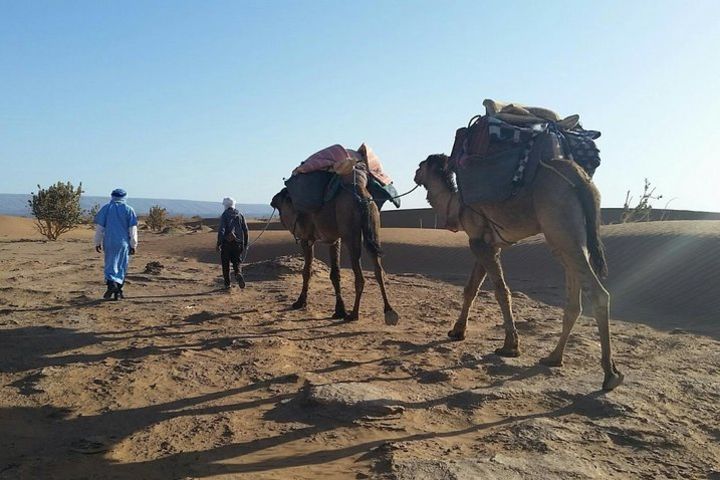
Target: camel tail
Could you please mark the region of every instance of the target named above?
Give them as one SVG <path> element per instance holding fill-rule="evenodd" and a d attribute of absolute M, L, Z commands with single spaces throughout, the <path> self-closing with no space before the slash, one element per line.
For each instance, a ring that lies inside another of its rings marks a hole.
<path fill-rule="evenodd" d="M 382 250 L 380 246 L 378 233 L 379 227 L 379 213 L 375 204 L 371 197 L 360 202 L 361 214 L 361 224 L 363 239 L 367 250 L 373 255 L 382 256 Z"/>
<path fill-rule="evenodd" d="M 577 189 L 578 194 L 585 216 L 586 223 L 587 245 L 590 259 L 590 263 L 596 275 L 602 279 L 607 277 L 608 271 L 604 247 L 600 235 L 601 216 L 600 199 L 600 194 L 598 190 L 591 180 L 583 175 L 577 175 L 581 181 Z"/>
<path fill-rule="evenodd" d="M 607 277 L 608 271 L 604 247 L 600 237 L 601 214 L 600 201 L 600 193 L 587 174 L 575 165 L 568 163 L 567 167 L 562 169 L 564 174 L 568 174 L 569 178 L 573 182 L 585 216 L 586 230 L 586 239 L 591 267 L 597 276 L 602 279 Z M 560 162 L 553 162 L 553 165 L 560 165 Z"/>

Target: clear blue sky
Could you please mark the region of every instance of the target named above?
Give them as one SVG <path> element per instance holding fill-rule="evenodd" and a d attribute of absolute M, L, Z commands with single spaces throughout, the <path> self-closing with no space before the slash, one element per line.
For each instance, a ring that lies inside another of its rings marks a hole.
<path fill-rule="evenodd" d="M 353 148 L 365 140 L 377 151 L 400 191 L 411 187 L 415 166 L 430 153 L 450 151 L 455 129 L 481 110 L 486 97 L 554 108 L 562 114 L 579 113 L 585 127 L 604 132 L 599 142 L 603 163 L 594 178 L 603 193 L 603 206 L 621 206 L 627 189 L 637 192 L 647 176 L 676 208 L 720 211 L 718 152 L 720 120 L 720 1 L 680 1 L 527 2 L 437 1 L 80 1 L 0 0 L 0 193 L 26 193 L 60 179 L 84 183 L 87 193 L 105 195 L 118 185 L 128 189 L 130 196 L 214 200 L 230 194 L 242 202 L 267 203 L 294 166 L 314 151 L 337 142 Z M 408 207 L 425 206 L 424 195 L 418 192 L 404 204 Z"/>

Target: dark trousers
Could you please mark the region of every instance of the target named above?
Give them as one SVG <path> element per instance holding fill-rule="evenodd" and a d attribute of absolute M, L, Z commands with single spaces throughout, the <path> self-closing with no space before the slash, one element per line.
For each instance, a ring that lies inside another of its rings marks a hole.
<path fill-rule="evenodd" d="M 224 281 L 226 285 L 230 285 L 230 263 L 232 263 L 234 273 L 240 276 L 240 266 L 242 249 L 240 244 L 236 242 L 223 242 L 221 248 L 221 262 Z"/>

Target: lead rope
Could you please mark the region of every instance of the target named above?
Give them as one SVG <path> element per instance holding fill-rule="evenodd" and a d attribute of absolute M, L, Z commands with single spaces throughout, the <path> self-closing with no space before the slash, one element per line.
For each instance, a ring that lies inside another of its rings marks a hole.
<path fill-rule="evenodd" d="M 253 241 L 248 244 L 244 250 L 242 258 L 240 263 L 244 263 L 251 246 L 255 245 L 259 240 L 268 228 L 275 214 L 276 210 L 274 207 L 271 215 L 260 233 Z"/>
<path fill-rule="evenodd" d="M 413 188 L 407 192 L 406 192 L 402 194 L 390 197 L 390 199 L 395 199 L 403 197 L 413 192 L 418 188 L 421 186 L 418 184 Z"/>
<path fill-rule="evenodd" d="M 495 222 L 486 215 L 478 211 L 469 205 L 463 205 L 466 207 L 471 211 L 482 218 L 487 221 L 491 229 L 500 240 L 505 243 L 511 245 L 515 244 L 517 242 L 512 242 L 505 239 L 500 232 L 500 230 L 505 230 L 503 227 Z M 463 204 L 461 202 L 461 207 Z"/>

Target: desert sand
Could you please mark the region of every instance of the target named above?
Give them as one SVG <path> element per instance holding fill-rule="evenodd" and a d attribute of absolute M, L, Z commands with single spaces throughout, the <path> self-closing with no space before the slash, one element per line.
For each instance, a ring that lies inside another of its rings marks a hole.
<path fill-rule="evenodd" d="M 299 251 L 288 232 L 268 231 L 250 251 L 246 268 L 248 289 L 223 291 L 212 232 L 162 234 L 141 233 L 139 253 L 131 261 L 124 302 L 103 302 L 102 258 L 91 249 L 92 230 L 78 229 L 57 242 L 43 242 L 27 219 L 0 218 L 0 479 L 360 478 L 433 479 L 518 478 L 720 478 L 720 221 L 679 221 L 605 226 L 601 231 L 608 250 L 613 348 L 626 382 L 613 392 L 599 392 L 602 379 L 597 331 L 591 318 L 581 317 L 571 337 L 562 369 L 540 366 L 537 361 L 552 349 L 561 330 L 562 274 L 538 236 L 503 253 L 524 355 L 510 360 L 491 354 L 503 339 L 500 313 L 487 283 L 477 299 L 465 342 L 449 342 L 445 335 L 460 311 L 462 286 L 473 262 L 463 234 L 418 229 L 382 229 L 388 287 L 401 318 L 398 327 L 384 325 L 379 290 L 369 274 L 359 322 L 347 323 L 330 319 L 334 303 L 326 264 L 317 262 L 307 310 L 288 310 L 301 287 Z M 343 269 L 343 289 L 347 302 L 352 296 L 352 275 Z M 148 262 L 161 262 L 161 271 L 144 271 Z"/>

